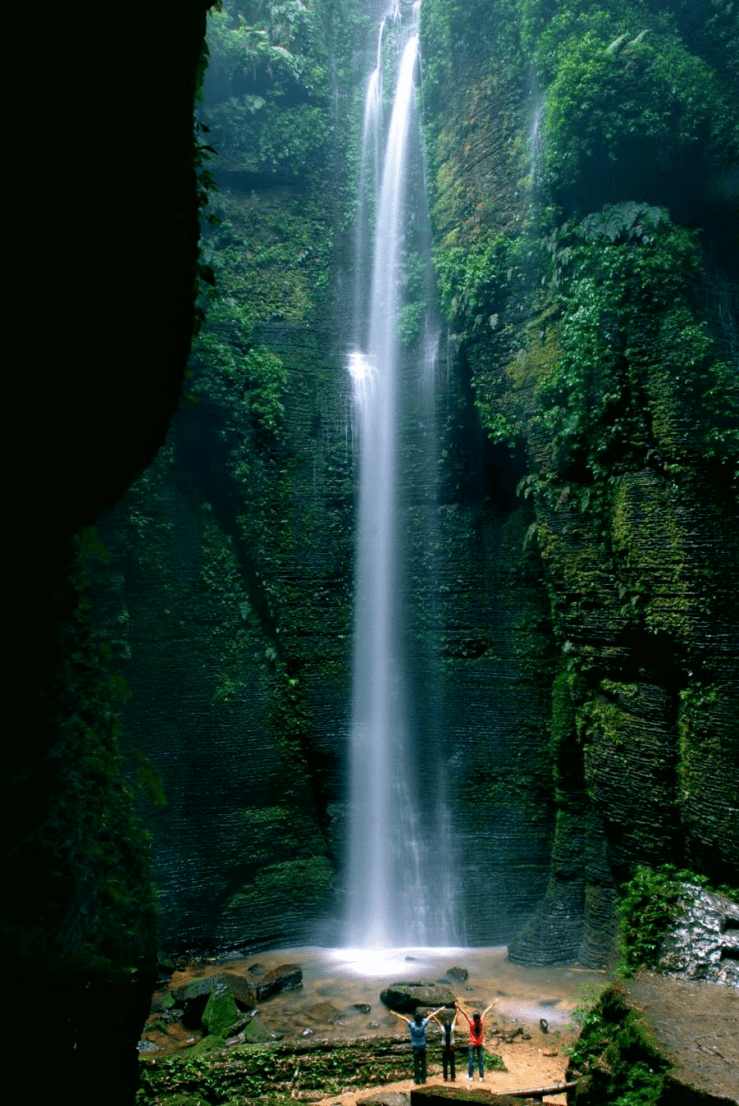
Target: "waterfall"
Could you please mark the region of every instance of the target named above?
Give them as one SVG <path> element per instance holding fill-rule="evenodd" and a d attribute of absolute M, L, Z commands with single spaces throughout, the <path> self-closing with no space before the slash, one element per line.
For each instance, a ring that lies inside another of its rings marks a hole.
<path fill-rule="evenodd" d="M 355 347 L 347 357 L 353 382 L 359 446 L 359 512 L 355 575 L 355 610 L 350 767 L 347 946 L 372 949 L 451 943 L 453 866 L 434 704 L 433 675 L 428 666 L 422 674 L 408 612 L 414 606 L 408 597 L 411 519 L 430 516 L 428 484 L 436 459 L 428 459 L 428 434 L 435 420 L 429 409 L 437 340 L 427 312 L 416 344 L 401 343 L 399 327 L 408 281 L 404 267 L 414 234 L 428 221 L 424 188 L 414 187 L 414 162 L 421 163 L 414 80 L 418 53 L 417 3 L 407 27 L 396 12 L 394 25 L 397 54 L 392 111 L 382 147 L 382 21 L 377 67 L 369 80 L 361 148 L 355 266 Z M 374 239 L 371 274 L 367 272 L 372 178 L 370 159 L 375 163 Z M 408 424 L 425 426 L 426 438 L 409 432 Z M 413 202 L 421 192 L 424 210 L 420 214 Z M 426 688 L 423 705 L 419 703 L 418 685 Z M 408 462 L 415 456 L 415 476 Z M 420 472 L 425 483 L 416 490 Z"/>

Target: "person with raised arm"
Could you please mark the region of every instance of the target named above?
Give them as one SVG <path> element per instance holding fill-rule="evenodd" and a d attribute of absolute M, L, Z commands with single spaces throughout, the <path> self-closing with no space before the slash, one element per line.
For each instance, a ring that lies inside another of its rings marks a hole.
<path fill-rule="evenodd" d="M 467 1079 L 472 1081 L 475 1064 L 475 1057 L 477 1057 L 479 1076 L 479 1081 L 482 1082 L 484 1078 L 484 1063 L 483 1044 L 484 1022 L 486 1016 L 494 1004 L 495 1000 L 486 1007 L 482 1014 L 476 1011 L 472 1015 L 471 1019 L 458 1001 L 455 1008 L 464 1016 L 468 1023 L 469 1029 L 468 1054 L 468 1070 Z"/>
<path fill-rule="evenodd" d="M 410 1041 L 412 1047 L 414 1068 L 414 1080 L 416 1084 L 426 1083 L 426 1050 L 427 1046 L 426 1029 L 428 1022 L 445 1008 L 442 1006 L 425 1017 L 417 1010 L 413 1016 L 413 1020 L 407 1019 L 405 1015 L 393 1011 L 389 1011 L 396 1017 L 405 1021 L 409 1029 Z"/>
<path fill-rule="evenodd" d="M 434 1019 L 441 1029 L 441 1041 L 443 1076 L 444 1080 L 456 1081 L 455 1056 L 455 1037 L 454 1033 L 458 1014 L 458 1010 L 455 1002 L 454 1013 L 452 1019 L 446 1017 L 443 1021 L 434 1015 Z"/>

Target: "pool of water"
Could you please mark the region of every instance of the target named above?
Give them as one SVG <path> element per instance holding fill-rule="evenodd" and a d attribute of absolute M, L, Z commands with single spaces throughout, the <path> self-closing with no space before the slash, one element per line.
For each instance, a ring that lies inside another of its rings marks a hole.
<path fill-rule="evenodd" d="M 552 1032 L 571 1023 L 574 1007 L 585 997 L 591 998 L 605 983 L 605 973 L 570 967 L 527 968 L 508 962 L 505 948 L 412 948 L 375 951 L 306 947 L 264 951 L 246 959 L 221 960 L 198 964 L 172 976 L 171 987 L 178 987 L 194 976 L 225 970 L 253 979 L 249 969 L 259 964 L 266 972 L 284 964 L 297 964 L 302 968 L 303 988 L 277 995 L 259 1004 L 259 1014 L 267 1027 L 287 1038 L 315 1035 L 348 1038 L 364 1035 L 389 1035 L 403 1030 L 401 1024 L 380 1001 L 380 992 L 395 981 L 443 983 L 469 1010 L 484 1009 L 490 1002 L 496 1002 L 487 1019 L 487 1027 L 537 1026 L 540 1018 L 545 1018 Z M 469 976 L 459 981 L 446 974 L 453 967 L 464 969 Z"/>

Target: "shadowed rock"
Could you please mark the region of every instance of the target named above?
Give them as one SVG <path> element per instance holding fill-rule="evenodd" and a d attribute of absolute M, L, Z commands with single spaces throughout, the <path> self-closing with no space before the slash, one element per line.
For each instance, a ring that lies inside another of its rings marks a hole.
<path fill-rule="evenodd" d="M 405 982 L 392 984 L 381 993 L 381 1001 L 393 1011 L 413 1013 L 420 1007 L 427 1007 L 432 1010 L 443 1005 L 453 1005 L 455 1001 L 455 996 L 449 988 L 430 982 Z"/>
<path fill-rule="evenodd" d="M 302 969 L 297 965 L 289 964 L 280 966 L 265 974 L 257 983 L 257 998 L 260 1002 L 280 992 L 296 990 L 302 987 Z"/>

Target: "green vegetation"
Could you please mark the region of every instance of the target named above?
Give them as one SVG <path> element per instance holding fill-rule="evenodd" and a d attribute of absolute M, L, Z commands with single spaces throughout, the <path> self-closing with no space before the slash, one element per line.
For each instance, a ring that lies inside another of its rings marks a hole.
<path fill-rule="evenodd" d="M 577 223 L 565 224 L 552 242 L 552 257 L 561 315 L 558 331 L 559 358 L 538 383 L 536 417 L 545 428 L 550 454 L 545 480 L 559 497 L 563 478 L 580 485 L 585 506 L 616 483 L 621 471 L 650 463 L 656 454 L 673 474 L 687 469 L 696 453 L 731 465 L 739 448 L 739 405 L 731 368 L 693 306 L 693 286 L 701 268 L 700 254 L 693 233 L 671 225 L 667 212 L 629 202 L 607 207 Z M 681 406 L 681 432 L 678 437 L 672 420 Z"/>
<path fill-rule="evenodd" d="M 688 869 L 679 870 L 673 864 L 663 864 L 656 868 L 640 865 L 632 878 L 623 887 L 619 908 L 621 959 L 618 973 L 628 978 L 641 968 L 653 968 L 657 966 L 660 949 L 667 931 L 681 916 L 680 900 L 684 883 L 700 887 L 709 887 L 709 879 Z M 720 892 L 739 902 L 739 891 L 723 886 Z"/>
<path fill-rule="evenodd" d="M 260 173 L 281 173 L 296 179 L 322 154 L 327 131 L 323 102 L 326 94 L 326 47 L 315 3 L 303 3 L 299 0 L 230 0 L 210 16 L 208 37 L 210 62 L 206 77 L 203 120 L 209 128 L 222 165 L 232 170 Z"/>
<path fill-rule="evenodd" d="M 616 985 L 606 989 L 593 1007 L 585 1014 L 579 1039 L 570 1051 L 570 1070 L 587 1073 L 588 1093 L 592 1101 L 607 1103 L 611 1106 L 654 1106 L 667 1101 L 663 1096 L 666 1088 L 666 1073 L 671 1067 L 659 1053 L 647 1025 L 635 1011 L 627 1007 L 622 990 Z"/>
<path fill-rule="evenodd" d="M 681 881 L 696 879 L 693 874 L 685 871 L 679 872 L 673 865 L 662 865 L 656 870 L 643 866 L 638 867 L 633 878 L 624 887 L 620 904 L 621 971 L 628 977 L 641 967 L 652 968 L 656 966 L 661 946 L 668 929 L 677 919 L 680 913 L 679 902 Z"/>
<path fill-rule="evenodd" d="M 657 174 L 703 151 L 709 163 L 730 164 L 732 151 L 726 149 L 727 123 L 731 115 L 730 103 L 715 72 L 701 59 L 687 49 L 666 14 L 648 15 L 642 5 L 616 4 L 610 12 L 591 4 L 567 5 L 537 37 L 534 50 L 539 72 L 548 85 L 544 127 L 547 172 L 556 189 L 571 186 L 582 180 L 597 181 L 609 164 L 634 172 L 633 160 L 646 158 Z"/>
<path fill-rule="evenodd" d="M 227 1058 L 185 1055 L 163 1060 L 141 1059 L 141 1087 L 137 1100 L 138 1104 L 155 1103 L 171 1106 L 173 1095 L 196 1094 L 202 1104 L 247 1104 L 255 1099 L 265 1100 L 268 1106 L 292 1102 L 291 1092 L 319 1090 L 328 1095 L 340 1093 L 344 1088 L 386 1083 L 408 1078 L 411 1061 L 409 1055 L 378 1051 L 374 1041 L 352 1043 L 351 1047 L 323 1049 L 284 1045 L 254 1045 L 229 1049 Z"/>
<path fill-rule="evenodd" d="M 517 489 L 535 511 L 526 535 L 527 549 L 544 562 L 554 638 L 562 652 L 550 721 L 557 809 L 553 884 L 540 933 L 549 933 L 561 880 L 583 875 L 582 907 L 594 926 L 602 928 L 605 898 L 617 899 L 616 886 L 588 882 L 588 858 L 603 848 L 619 880 L 641 862 L 675 858 L 725 880 L 735 868 L 722 842 L 738 846 L 736 826 L 727 825 L 736 802 L 715 797 L 712 779 L 736 777 L 724 717 L 732 708 L 707 627 L 735 632 L 736 592 L 715 560 L 726 556 L 719 531 L 735 523 L 739 444 L 739 394 L 730 304 L 735 304 L 734 260 L 722 243 L 737 227 L 727 182 L 739 148 L 736 105 L 737 25 L 735 10 L 718 0 L 701 0 L 692 11 L 684 2 L 510 0 L 479 6 L 424 0 L 421 16 L 426 141 L 440 298 L 463 376 L 490 439 L 528 458 Z M 650 772 L 653 833 L 634 790 L 639 772 Z M 645 731 L 641 714 L 658 719 L 659 736 Z"/>

